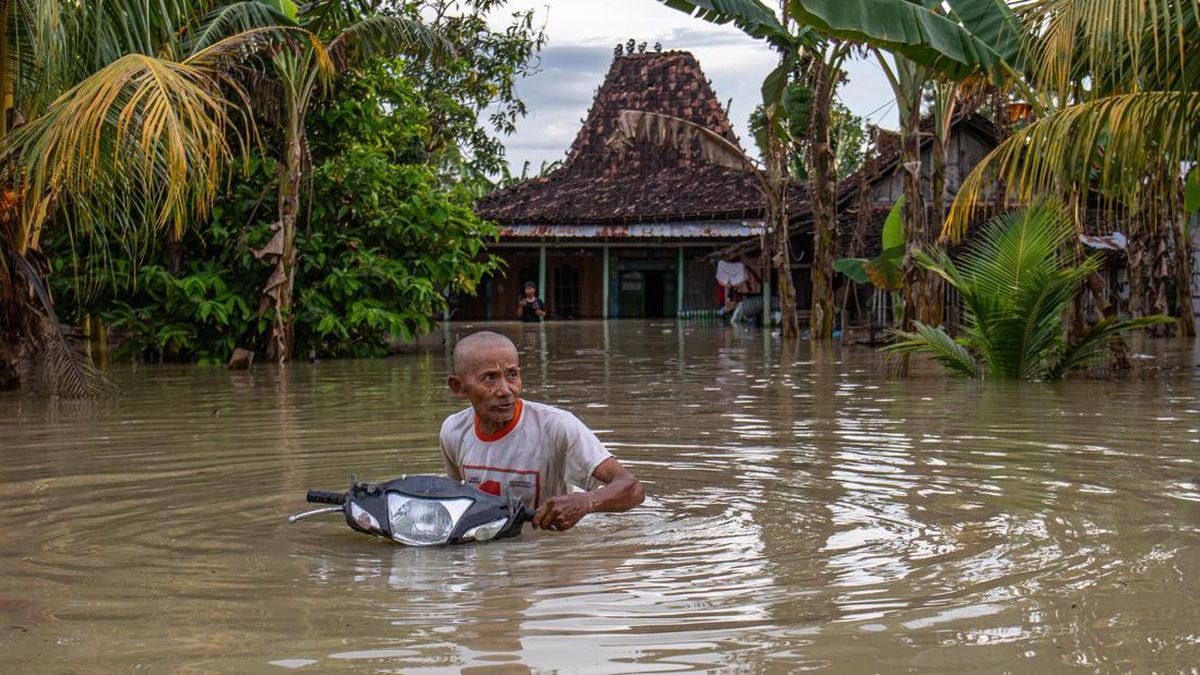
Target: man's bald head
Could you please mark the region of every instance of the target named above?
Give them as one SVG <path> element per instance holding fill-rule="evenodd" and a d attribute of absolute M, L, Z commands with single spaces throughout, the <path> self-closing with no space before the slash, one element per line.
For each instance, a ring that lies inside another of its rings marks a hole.
<path fill-rule="evenodd" d="M 454 375 L 464 376 L 479 353 L 499 347 L 510 349 L 513 354 L 517 353 L 515 345 L 508 337 L 501 334 L 489 331 L 480 331 L 463 337 L 456 343 L 453 353 L 453 359 Z"/>

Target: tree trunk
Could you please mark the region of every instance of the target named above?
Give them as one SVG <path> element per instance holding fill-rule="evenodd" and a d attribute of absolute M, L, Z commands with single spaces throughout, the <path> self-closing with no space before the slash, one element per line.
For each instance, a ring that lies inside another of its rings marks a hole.
<path fill-rule="evenodd" d="M 1168 248 L 1168 234 L 1161 226 L 1156 226 L 1152 234 L 1152 249 L 1153 253 L 1151 269 L 1149 313 L 1169 315 L 1169 297 L 1168 288 L 1171 282 L 1170 259 Z M 1168 324 L 1157 324 L 1150 327 L 1151 334 L 1161 337 L 1170 334 L 1172 327 Z"/>
<path fill-rule="evenodd" d="M 784 141 L 775 136 L 773 122 L 768 121 L 768 134 L 767 181 L 770 192 L 767 205 L 767 229 L 771 231 L 772 246 L 764 248 L 764 255 L 769 251 L 776 271 L 778 291 L 780 299 L 782 337 L 793 338 L 799 335 L 795 290 L 790 268 L 790 237 L 787 208 L 788 173 L 787 168 L 787 149 Z M 766 316 L 770 316 L 770 298 L 764 301 Z M 770 273 L 764 268 L 764 274 Z"/>
<path fill-rule="evenodd" d="M 830 109 L 839 73 L 820 62 L 815 62 L 813 66 L 816 71 L 807 153 L 810 180 L 810 198 L 814 222 L 813 243 L 811 336 L 813 340 L 831 340 L 834 326 L 833 264 L 837 247 L 837 224 L 835 210 L 836 188 L 835 160 L 830 137 Z"/>
<path fill-rule="evenodd" d="M 928 244 L 930 254 L 934 254 L 934 249 L 941 249 L 940 232 L 946 216 L 945 205 L 945 179 L 948 147 L 941 129 L 932 138 L 931 157 L 931 210 L 933 221 L 929 224 L 930 228 Z M 939 275 L 928 274 L 925 281 L 927 298 L 925 310 L 926 319 L 921 320 L 931 325 L 944 325 L 945 285 Z M 940 127 L 942 120 L 934 120 Z M 952 115 L 952 107 L 946 113 Z"/>
<path fill-rule="evenodd" d="M 11 330 L 7 327 L 1 327 L 0 332 L 0 391 L 15 389 L 20 386 L 20 378 L 18 368 L 23 347 L 21 332 L 16 330 Z"/>
<path fill-rule="evenodd" d="M 913 331 L 913 320 L 928 321 L 928 276 L 911 255 L 911 251 L 916 248 L 928 251 L 928 241 L 924 200 L 920 184 L 921 163 L 920 159 L 919 110 L 919 92 L 905 107 L 901 128 L 902 162 L 902 172 L 905 201 L 903 212 L 903 229 L 906 247 L 906 253 L 903 264 L 903 315 L 902 330 Z"/>
<path fill-rule="evenodd" d="M 1109 300 L 1106 283 L 1099 273 L 1093 272 L 1086 280 L 1087 286 L 1091 293 L 1096 310 L 1101 319 L 1113 318 L 1117 313 L 1116 307 Z M 1131 367 L 1127 345 L 1124 339 L 1118 339 L 1111 344 L 1109 352 L 1109 366 L 1116 370 L 1127 370 Z"/>
<path fill-rule="evenodd" d="M 266 248 L 256 253 L 259 257 L 266 256 L 275 260 L 276 266 L 264 289 L 260 305 L 260 315 L 267 309 L 273 310 L 273 322 L 269 333 L 266 354 L 268 359 L 281 363 L 288 361 L 292 357 L 293 335 L 292 299 L 296 260 L 295 241 L 302 169 L 301 136 L 303 129 L 299 113 L 293 106 L 288 115 L 284 144 L 284 173 L 281 181 L 278 205 L 278 221 L 274 226 L 275 234 Z"/>
<path fill-rule="evenodd" d="M 767 202 L 767 226 L 772 232 L 773 245 L 763 251 L 773 251 L 772 256 L 779 289 L 779 306 L 783 337 L 796 337 L 799 333 L 799 323 L 796 313 L 796 286 L 792 281 L 792 266 L 791 235 L 787 220 L 787 149 L 782 140 L 768 135 L 768 143 L 773 145 L 767 164 L 767 182 L 770 187 L 770 197 Z M 763 317 L 770 317 L 770 299 L 763 302 Z M 763 275 L 770 274 L 764 264 Z M 769 327 L 769 321 L 763 321 L 763 327 Z"/>
<path fill-rule="evenodd" d="M 1174 274 L 1176 293 L 1176 308 L 1178 316 L 1178 326 L 1181 335 L 1191 337 L 1196 336 L 1196 329 L 1192 295 L 1192 275 L 1194 267 L 1194 257 L 1190 235 L 1189 219 L 1186 214 L 1176 218 L 1178 225 L 1175 234 Z"/>

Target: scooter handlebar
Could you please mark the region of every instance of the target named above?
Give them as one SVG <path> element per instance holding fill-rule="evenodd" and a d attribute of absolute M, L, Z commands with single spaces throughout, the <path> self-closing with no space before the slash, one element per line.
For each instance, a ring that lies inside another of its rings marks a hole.
<path fill-rule="evenodd" d="M 307 502 L 314 503 L 321 503 L 339 505 L 343 504 L 346 500 L 346 493 L 342 492 L 333 492 L 317 490 L 309 490 L 307 493 Z"/>

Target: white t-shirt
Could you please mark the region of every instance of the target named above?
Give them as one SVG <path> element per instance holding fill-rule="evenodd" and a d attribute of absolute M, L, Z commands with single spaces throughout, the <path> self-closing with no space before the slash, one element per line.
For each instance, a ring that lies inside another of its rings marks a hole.
<path fill-rule="evenodd" d="M 502 430 L 491 436 L 484 435 L 478 430 L 473 407 L 449 416 L 442 425 L 439 441 L 447 475 L 488 493 L 518 497 L 527 507 L 535 509 L 550 497 L 569 493 L 571 485 L 587 490 L 595 489 L 603 484 L 591 475 L 596 467 L 611 456 L 593 432 L 571 413 L 548 405 L 518 399 L 513 420 Z"/>

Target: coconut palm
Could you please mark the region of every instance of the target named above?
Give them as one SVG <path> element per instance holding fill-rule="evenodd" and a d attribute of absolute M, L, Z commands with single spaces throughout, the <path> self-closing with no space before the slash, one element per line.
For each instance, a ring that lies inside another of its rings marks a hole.
<path fill-rule="evenodd" d="M 962 335 L 957 341 L 942 329 L 917 321 L 913 331 L 895 331 L 900 340 L 885 348 L 895 355 L 924 354 L 932 357 L 950 369 L 972 376 L 1033 380 L 1059 379 L 1071 370 L 1103 354 L 1126 330 L 1172 320 L 1161 315 L 1124 321 L 1115 317 L 1103 318 L 1074 341 L 1064 339 L 1064 317 L 1081 283 L 1101 265 L 1096 256 L 1076 262 L 1063 253 L 1063 244 L 1074 235 L 1074 226 L 1063 207 L 1042 202 L 1018 211 L 1006 213 L 989 222 L 971 242 L 958 264 L 943 251 L 936 249 L 932 255 L 913 249 L 914 259 L 957 289 L 963 304 Z"/>
<path fill-rule="evenodd" d="M 297 251 L 295 246 L 305 151 L 305 120 L 310 106 L 321 96 L 332 76 L 373 56 L 405 54 L 419 57 L 450 54 L 454 48 L 417 19 L 403 16 L 369 16 L 341 26 L 337 22 L 350 18 L 337 13 L 342 3 L 318 2 L 306 9 L 314 14 L 312 22 L 301 21 L 302 25 L 333 35 L 326 41 L 313 32 L 307 42 L 293 42 L 273 52 L 269 60 L 280 85 L 276 102 L 283 133 L 283 159 L 279 183 L 278 220 L 273 224 L 274 234 L 270 242 L 254 254 L 276 262 L 274 269 L 261 292 L 260 313 L 270 310 L 272 321 L 267 347 L 267 357 L 280 363 L 291 358 L 293 337 L 291 308 Z"/>
<path fill-rule="evenodd" d="M 38 251 L 43 228 L 51 222 L 67 227 L 77 245 L 105 239 L 120 241 L 133 258 L 156 233 L 166 230 L 177 236 L 190 215 L 206 213 L 218 188 L 222 169 L 253 133 L 239 111 L 243 92 L 237 76 L 239 65 L 258 50 L 284 38 L 275 26 L 285 18 L 266 2 L 112 0 L 100 3 L 53 0 L 9 0 L 0 3 L 0 89 L 3 93 L 5 125 L 0 126 L 0 172 L 6 192 L 0 215 L 0 356 L 0 370 L 62 339 L 41 279 L 48 270 Z"/>
<path fill-rule="evenodd" d="M 964 235 L 968 219 L 996 178 L 1007 184 L 1013 201 L 1026 201 L 1034 195 L 1053 193 L 1075 200 L 1081 195 L 1097 195 L 1115 211 L 1146 216 L 1130 218 L 1131 228 L 1143 222 L 1156 232 L 1172 232 L 1175 242 L 1174 273 L 1178 307 L 1185 332 L 1194 333 L 1190 308 L 1191 249 L 1181 195 L 1187 169 L 1200 161 L 1200 0 L 1027 0 L 1015 6 L 1026 25 L 1038 27 L 1027 48 L 1031 75 L 1039 91 L 1031 101 L 1040 118 L 999 145 L 968 177 L 952 207 L 944 235 L 954 238 Z M 1200 185 L 1200 176 L 1193 170 L 1188 182 Z"/>

